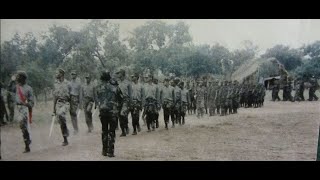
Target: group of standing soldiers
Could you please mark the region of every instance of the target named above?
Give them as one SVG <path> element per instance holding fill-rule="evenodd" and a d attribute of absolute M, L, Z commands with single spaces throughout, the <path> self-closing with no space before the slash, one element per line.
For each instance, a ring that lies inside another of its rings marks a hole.
<path fill-rule="evenodd" d="M 272 88 L 272 101 L 281 100 L 279 96 L 280 86 L 282 83 L 283 93 L 283 101 L 292 101 L 290 102 L 299 101 L 305 101 L 304 95 L 305 85 L 304 81 L 301 79 L 297 79 L 294 86 L 295 88 L 295 92 L 294 96 L 292 96 L 293 84 L 293 80 L 290 76 L 284 81 L 274 79 L 274 82 L 271 88 Z M 312 76 L 309 81 L 310 85 L 309 90 L 309 101 L 316 101 L 319 99 L 318 98 L 315 93 L 319 85 L 315 77 L 313 76 Z"/>
<path fill-rule="evenodd" d="M 208 81 L 207 83 L 203 81 L 198 81 L 196 86 L 194 83 L 191 88 L 189 81 L 187 84 L 187 88 L 189 92 L 189 97 L 190 101 L 188 109 L 189 114 L 195 113 L 197 109 L 197 117 L 203 117 L 204 113 L 208 114 L 208 108 L 209 110 L 209 116 L 213 116 L 217 114 L 224 116 L 230 114 L 236 114 L 239 107 L 260 107 L 263 105 L 265 93 L 265 87 L 261 84 L 241 84 L 237 81 L 222 81 L 219 86 L 219 80 L 215 80 L 213 81 Z"/>

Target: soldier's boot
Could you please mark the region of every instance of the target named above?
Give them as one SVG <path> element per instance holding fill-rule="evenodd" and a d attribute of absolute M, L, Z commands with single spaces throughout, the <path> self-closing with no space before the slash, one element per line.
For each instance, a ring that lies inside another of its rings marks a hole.
<path fill-rule="evenodd" d="M 185 123 L 185 118 L 186 117 L 182 116 L 182 125 L 186 124 Z"/>
<path fill-rule="evenodd" d="M 159 128 L 159 122 L 157 118 L 156 123 L 156 128 Z"/>
<path fill-rule="evenodd" d="M 64 138 L 64 140 L 62 144 L 62 146 L 67 146 L 68 145 L 68 141 L 66 136 L 62 137 Z"/>
<path fill-rule="evenodd" d="M 165 122 L 165 129 L 169 130 L 168 129 L 168 124 L 169 123 Z"/>
<path fill-rule="evenodd" d="M 107 156 L 108 152 L 108 148 L 107 139 L 108 138 L 106 134 L 104 133 L 103 132 L 101 138 L 102 136 L 101 140 L 102 138 L 102 147 L 103 145 L 102 150 L 102 154 L 103 156 Z"/>
<path fill-rule="evenodd" d="M 30 146 L 29 146 L 31 143 L 32 142 L 28 140 L 26 141 L 25 142 L 25 149 L 23 153 L 27 153 L 30 152 Z"/>
<path fill-rule="evenodd" d="M 126 136 L 126 133 L 125 128 L 121 128 L 122 133 L 121 133 L 120 137 Z"/>
<path fill-rule="evenodd" d="M 137 135 L 137 133 L 136 128 L 137 130 L 136 126 L 133 127 L 133 131 L 132 135 Z"/>
<path fill-rule="evenodd" d="M 128 136 L 129 132 L 130 132 L 129 127 L 126 127 L 126 133 Z"/>
<path fill-rule="evenodd" d="M 114 157 L 115 157 L 114 152 L 114 145 L 115 144 L 111 143 L 111 139 L 109 139 L 108 142 L 108 151 L 107 156 L 111 158 Z"/>

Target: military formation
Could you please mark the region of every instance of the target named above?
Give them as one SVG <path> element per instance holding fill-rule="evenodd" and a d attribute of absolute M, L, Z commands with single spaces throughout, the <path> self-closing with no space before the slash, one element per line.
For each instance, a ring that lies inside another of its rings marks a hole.
<path fill-rule="evenodd" d="M 128 119 L 129 114 L 131 114 L 132 120 L 132 135 L 136 135 L 142 130 L 142 126 L 146 126 L 148 132 L 155 131 L 159 126 L 159 115 L 162 108 L 165 129 L 168 130 L 171 121 L 171 128 L 186 124 L 186 114 L 196 114 L 198 118 L 202 118 L 206 113 L 209 116 L 224 116 L 232 114 L 237 114 L 239 108 L 259 108 L 263 106 L 266 93 L 264 85 L 257 83 L 255 84 L 246 82 L 240 83 L 237 81 L 221 81 L 213 79 L 193 79 L 183 80 L 174 76 L 165 77 L 161 82 L 149 72 L 144 74 L 134 73 L 128 76 L 125 70 L 119 69 L 113 74 L 109 71 L 102 71 L 97 84 L 94 84 L 90 74 L 86 74 L 84 83 L 77 82 L 77 71 L 71 71 L 71 81 L 65 79 L 65 70 L 59 68 L 56 72 L 53 93 L 53 118 L 59 122 L 63 139 L 62 146 L 68 146 L 69 129 L 67 126 L 67 115 L 70 114 L 73 130 L 73 134 L 77 135 L 79 131 L 78 123 L 80 111 L 83 110 L 89 134 L 94 130 L 92 120 L 94 113 L 98 110 L 102 128 L 102 156 L 114 157 L 114 147 L 116 136 L 116 130 L 121 130 L 120 137 L 128 136 L 130 132 L 130 127 Z M 8 113 L 6 110 L 3 97 L 1 95 L 1 126 L 5 123 L 3 119 L 5 115 L 8 122 L 12 122 L 14 117 L 19 122 L 25 147 L 24 153 L 30 152 L 30 147 L 32 140 L 30 125 L 32 122 L 32 109 L 34 105 L 34 99 L 32 88 L 27 83 L 27 74 L 23 71 L 18 71 L 15 77 L 13 76 L 7 88 L 7 92 Z M 303 93 L 304 87 L 302 82 L 297 81 L 295 96 L 290 95 L 292 91 L 291 80 L 289 77 L 287 83 L 283 88 L 284 95 L 283 99 L 291 101 L 295 100 L 300 101 L 304 100 Z M 315 93 L 318 86 L 315 77 L 311 81 L 312 86 L 309 92 L 309 100 L 319 100 Z M 275 82 L 272 88 L 272 100 L 280 99 L 278 95 L 280 88 L 279 83 Z M 140 125 L 140 119 L 145 123 Z M 0 88 L 4 88 L 3 83 Z M 17 112 L 14 116 L 15 109 Z"/>

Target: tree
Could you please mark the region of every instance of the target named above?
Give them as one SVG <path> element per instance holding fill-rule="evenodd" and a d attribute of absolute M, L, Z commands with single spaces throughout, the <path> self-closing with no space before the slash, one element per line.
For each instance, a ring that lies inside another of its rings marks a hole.
<path fill-rule="evenodd" d="M 290 49 L 289 46 L 279 45 L 277 45 L 272 48 L 268 49 L 267 49 L 266 53 L 261 56 L 263 58 L 276 58 L 279 62 L 283 64 L 286 70 L 287 69 L 289 71 L 294 69 L 302 64 L 302 54 L 296 49 Z"/>

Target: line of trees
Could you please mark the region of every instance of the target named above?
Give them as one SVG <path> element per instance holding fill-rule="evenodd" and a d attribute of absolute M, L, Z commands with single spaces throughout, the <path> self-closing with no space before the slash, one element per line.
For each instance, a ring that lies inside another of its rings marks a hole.
<path fill-rule="evenodd" d="M 54 25 L 46 32 L 40 38 L 36 38 L 32 33 L 28 33 L 23 36 L 16 33 L 12 39 L 1 44 L 1 81 L 7 84 L 12 74 L 18 70 L 23 70 L 27 71 L 29 78 L 29 82 L 34 89 L 36 95 L 43 93 L 47 89 L 53 87 L 55 69 L 59 67 L 63 68 L 68 72 L 75 70 L 79 72 L 80 79 L 84 77 L 84 72 L 88 73 L 97 78 L 98 72 L 103 69 L 113 70 L 120 67 L 124 67 L 136 72 L 142 72 L 147 68 L 154 70 L 160 69 L 165 74 L 174 73 L 179 76 L 186 76 L 199 77 L 203 75 L 210 74 L 220 75 L 225 73 L 222 68 L 223 67 L 231 71 L 235 70 L 249 59 L 256 58 L 259 48 L 250 41 L 243 41 L 243 48 L 232 51 L 225 47 L 219 44 L 211 45 L 195 45 L 192 41 L 192 37 L 189 31 L 189 26 L 183 22 L 178 22 L 172 25 L 158 20 L 147 22 L 143 25 L 134 29 L 131 33 L 131 36 L 125 39 L 120 39 L 119 26 L 106 20 L 92 20 L 79 31 L 72 30 L 68 27 Z M 309 76 L 314 74 L 320 77 L 320 69 L 319 65 L 320 57 L 320 41 L 315 42 L 297 49 L 293 49 L 287 46 L 279 45 L 267 50 L 260 58 L 266 59 L 270 57 L 274 57 L 284 64 L 285 68 L 297 75 L 302 76 Z M 225 64 L 222 66 L 223 60 L 233 60 L 232 69 L 230 64 Z M 266 71 L 263 75 L 267 76 L 270 72 Z M 267 61 L 263 66 L 267 67 L 269 65 Z"/>

